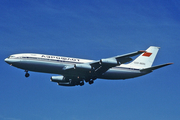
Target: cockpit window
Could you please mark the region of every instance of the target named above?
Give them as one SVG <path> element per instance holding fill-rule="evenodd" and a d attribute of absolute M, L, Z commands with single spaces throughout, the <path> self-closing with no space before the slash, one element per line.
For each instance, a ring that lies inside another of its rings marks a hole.
<path fill-rule="evenodd" d="M 15 56 L 11 55 L 13 56 L 9 56 L 9 58 L 15 58 Z"/>

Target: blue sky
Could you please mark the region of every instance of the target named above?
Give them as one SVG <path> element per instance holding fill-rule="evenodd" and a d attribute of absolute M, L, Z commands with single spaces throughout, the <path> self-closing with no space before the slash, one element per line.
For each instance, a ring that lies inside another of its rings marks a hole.
<path fill-rule="evenodd" d="M 166 120 L 180 120 L 180 96 L 179 68 L 180 32 L 180 2 L 177 0 L 120 0 L 119 1 L 113 0 L 95 0 L 87 1 L 81 0 L 77 1 L 69 0 L 47 0 L 43 1 L 39 0 L 34 0 L 30 1 L 26 0 L 0 0 L 0 46 L 1 50 L 0 55 L 1 72 L 0 97 L 0 120 L 54 120 L 58 119 L 75 120 L 97 120 L 102 119 L 107 120 L 111 119 L 134 120 L 157 120 L 161 119 Z M 174 62 L 173 65 L 155 71 L 145 76 L 127 80 L 112 81 L 97 79 L 93 85 L 86 84 L 81 87 L 68 87 L 58 86 L 54 83 L 50 82 L 50 78 L 52 74 L 30 72 L 31 76 L 28 78 L 24 78 L 24 71 L 10 66 L 4 62 L 5 58 L 14 53 L 24 53 L 28 52 L 37 53 L 41 53 L 64 56 L 92 59 L 97 60 L 139 50 L 145 50 L 152 45 L 161 47 L 154 65 L 170 62 Z"/>

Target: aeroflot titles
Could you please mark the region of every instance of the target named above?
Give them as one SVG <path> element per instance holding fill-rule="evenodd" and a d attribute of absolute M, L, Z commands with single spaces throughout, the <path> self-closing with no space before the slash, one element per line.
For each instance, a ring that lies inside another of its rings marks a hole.
<path fill-rule="evenodd" d="M 73 58 L 64 57 L 56 56 L 47 55 L 43 55 L 40 57 L 47 58 L 53 58 L 66 61 L 81 61 L 79 59 Z"/>

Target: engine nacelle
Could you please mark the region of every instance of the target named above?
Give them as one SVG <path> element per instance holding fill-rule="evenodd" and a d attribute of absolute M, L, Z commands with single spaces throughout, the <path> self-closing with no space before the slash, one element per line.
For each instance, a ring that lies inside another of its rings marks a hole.
<path fill-rule="evenodd" d="M 100 64 L 106 64 L 108 66 L 113 66 L 111 67 L 116 66 L 122 64 L 115 59 L 101 59 L 100 62 Z"/>
<path fill-rule="evenodd" d="M 77 85 L 68 80 L 66 80 L 64 76 L 52 76 L 51 79 L 52 82 L 57 82 L 58 85 L 65 86 L 74 86 Z"/>
<path fill-rule="evenodd" d="M 87 64 L 75 64 L 74 67 L 74 69 L 78 69 L 91 70 L 92 69 L 91 65 Z"/>
<path fill-rule="evenodd" d="M 74 86 L 76 85 L 69 82 L 58 82 L 58 85 L 65 86 Z"/>
<path fill-rule="evenodd" d="M 52 76 L 51 79 L 52 82 L 61 82 L 65 81 L 65 80 L 64 76 Z"/>

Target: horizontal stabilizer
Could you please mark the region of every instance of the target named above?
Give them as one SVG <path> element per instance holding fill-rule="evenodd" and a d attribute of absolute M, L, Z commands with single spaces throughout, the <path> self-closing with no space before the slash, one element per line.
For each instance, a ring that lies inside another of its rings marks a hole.
<path fill-rule="evenodd" d="M 159 68 L 167 66 L 172 64 L 174 63 L 167 63 L 165 64 L 159 65 L 147 68 L 143 69 L 140 70 L 142 71 L 152 71 Z"/>

